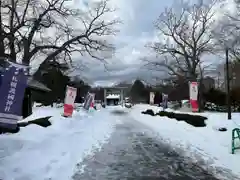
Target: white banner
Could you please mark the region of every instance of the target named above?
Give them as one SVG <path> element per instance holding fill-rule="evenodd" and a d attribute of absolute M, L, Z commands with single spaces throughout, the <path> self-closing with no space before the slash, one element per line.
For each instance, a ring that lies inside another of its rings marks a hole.
<path fill-rule="evenodd" d="M 197 102 L 198 98 L 198 83 L 196 82 L 190 82 L 189 89 L 190 96 L 190 100 L 196 100 Z"/>
<path fill-rule="evenodd" d="M 95 101 L 95 93 L 91 93 L 91 94 L 93 98 L 92 102 L 94 103 Z"/>
<path fill-rule="evenodd" d="M 92 102 L 94 102 L 94 98 L 95 94 L 89 93 L 88 93 L 85 99 L 84 105 L 83 108 L 87 110 L 89 110 L 90 107 Z"/>
<path fill-rule="evenodd" d="M 65 102 L 63 103 L 70 105 L 74 105 L 75 100 L 77 93 L 77 89 L 73 87 L 67 86 L 65 98 Z"/>
<path fill-rule="evenodd" d="M 154 104 L 155 93 L 154 92 L 150 92 L 150 104 Z"/>

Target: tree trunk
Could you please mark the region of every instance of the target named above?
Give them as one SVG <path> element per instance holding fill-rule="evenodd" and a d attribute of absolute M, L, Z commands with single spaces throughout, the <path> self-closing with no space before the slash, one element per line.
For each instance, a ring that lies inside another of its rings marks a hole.
<path fill-rule="evenodd" d="M 32 114 L 32 105 L 31 94 L 31 90 L 28 88 L 26 88 L 24 96 L 24 98 L 22 106 L 22 114 L 23 118 L 25 118 Z"/>

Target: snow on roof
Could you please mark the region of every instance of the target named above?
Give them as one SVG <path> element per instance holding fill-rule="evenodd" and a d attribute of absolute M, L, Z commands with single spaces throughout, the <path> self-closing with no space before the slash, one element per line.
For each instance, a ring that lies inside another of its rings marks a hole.
<path fill-rule="evenodd" d="M 120 95 L 118 94 L 110 94 L 105 98 L 108 99 L 120 99 Z"/>

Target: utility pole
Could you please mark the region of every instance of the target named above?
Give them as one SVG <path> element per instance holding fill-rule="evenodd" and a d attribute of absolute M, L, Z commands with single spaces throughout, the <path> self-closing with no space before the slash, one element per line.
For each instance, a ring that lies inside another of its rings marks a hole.
<path fill-rule="evenodd" d="M 228 120 L 231 120 L 231 107 L 230 92 L 230 85 L 229 70 L 229 55 L 228 57 L 229 51 L 227 47 L 226 50 L 226 82 L 227 94 L 226 92 L 227 98 L 227 108 L 228 116 Z"/>

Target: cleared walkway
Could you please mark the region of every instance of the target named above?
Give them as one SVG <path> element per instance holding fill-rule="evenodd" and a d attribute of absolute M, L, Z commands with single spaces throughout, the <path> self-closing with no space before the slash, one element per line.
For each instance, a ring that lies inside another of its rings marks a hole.
<path fill-rule="evenodd" d="M 123 123 L 118 125 L 108 144 L 105 144 L 101 151 L 96 153 L 94 156 L 89 159 L 85 159 L 82 164 L 78 164 L 79 171 L 73 176 L 74 180 L 147 180 L 196 180 L 218 180 L 211 173 L 204 170 L 197 164 L 192 163 L 191 160 L 187 159 L 180 155 L 165 144 L 148 135 L 147 130 L 144 126 L 129 118 L 127 113 L 119 110 L 111 112 L 113 113 L 113 118 L 119 118 Z"/>

